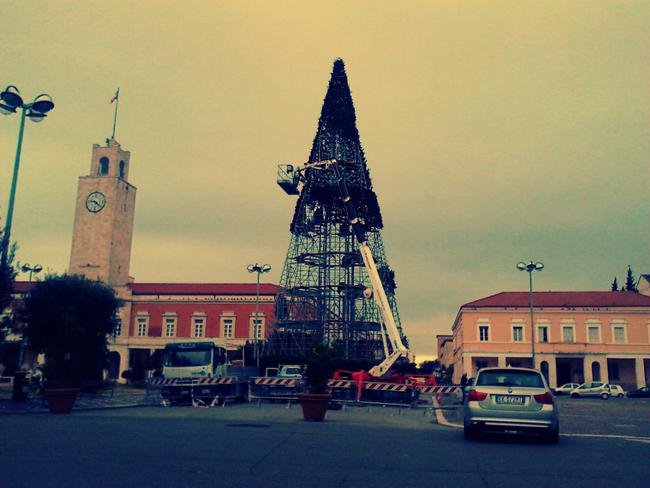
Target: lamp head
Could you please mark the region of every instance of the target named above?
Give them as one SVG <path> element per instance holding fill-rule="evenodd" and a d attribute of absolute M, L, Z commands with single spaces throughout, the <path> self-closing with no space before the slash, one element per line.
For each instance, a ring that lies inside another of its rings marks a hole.
<path fill-rule="evenodd" d="M 518 262 L 516 266 L 520 271 L 524 271 L 528 268 L 527 267 L 526 263 L 522 262 Z"/>
<path fill-rule="evenodd" d="M 266 273 L 264 272 L 269 272 L 271 270 L 271 266 L 268 264 L 264 264 L 261 269 L 261 272 Z"/>
<path fill-rule="evenodd" d="M 1 94 L 0 92 L 0 97 L 6 106 L 12 108 L 14 113 L 16 108 L 22 107 L 23 103 L 23 100 L 17 87 L 9 84 Z"/>
<path fill-rule="evenodd" d="M 34 109 L 29 109 L 26 115 L 30 118 L 31 121 L 37 123 L 42 122 L 46 115 L 47 114 L 36 111 L 32 110 Z"/>
<path fill-rule="evenodd" d="M 37 273 L 41 272 L 43 268 L 42 267 L 39 263 L 32 268 L 33 272 L 37 274 Z"/>
<path fill-rule="evenodd" d="M 4 115 L 9 115 L 16 112 L 16 109 L 4 103 L 0 103 L 0 112 Z"/>
<path fill-rule="evenodd" d="M 29 272 L 31 269 L 30 265 L 28 263 L 21 265 L 21 271 L 24 272 Z"/>
<path fill-rule="evenodd" d="M 46 114 L 54 108 L 54 104 L 52 98 L 47 94 L 41 94 L 35 98 L 34 102 L 32 102 L 31 106 L 33 110 L 42 114 Z"/>
<path fill-rule="evenodd" d="M 544 264 L 540 262 L 536 262 L 534 266 L 535 266 L 535 270 L 540 271 L 543 269 L 544 269 Z"/>
<path fill-rule="evenodd" d="M 257 265 L 257 264 L 255 265 L 248 265 L 247 268 L 248 272 L 252 273 L 256 271 Z"/>

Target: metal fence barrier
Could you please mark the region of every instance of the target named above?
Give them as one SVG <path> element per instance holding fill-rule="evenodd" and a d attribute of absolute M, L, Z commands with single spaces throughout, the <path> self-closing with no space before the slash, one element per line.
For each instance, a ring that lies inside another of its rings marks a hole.
<path fill-rule="evenodd" d="M 371 382 L 362 382 L 360 386 L 359 402 L 363 404 L 374 404 L 400 406 L 411 406 L 414 402 L 414 385 L 409 384 L 369 381 Z"/>
<path fill-rule="evenodd" d="M 328 380 L 328 387 L 330 392 L 333 396 L 332 401 L 342 403 L 352 403 L 358 401 L 358 392 L 356 382 L 353 380 Z"/>
<path fill-rule="evenodd" d="M 147 398 L 151 390 L 158 390 L 161 397 L 163 405 L 167 406 L 188 400 L 194 406 L 205 406 L 209 407 L 243 398 L 246 394 L 246 384 L 241 382 L 237 377 L 211 377 L 207 378 L 151 378 L 147 384 Z"/>
<path fill-rule="evenodd" d="M 306 385 L 304 380 L 296 378 L 252 377 L 249 381 L 249 401 L 258 400 L 297 400 L 299 394 L 306 391 Z"/>

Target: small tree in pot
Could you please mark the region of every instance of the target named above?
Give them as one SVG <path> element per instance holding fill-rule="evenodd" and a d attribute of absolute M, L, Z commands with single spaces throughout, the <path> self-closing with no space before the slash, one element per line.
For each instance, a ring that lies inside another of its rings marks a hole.
<path fill-rule="evenodd" d="M 98 281 L 92 281 L 80 276 L 50 276 L 35 285 L 25 302 L 25 321 L 27 325 L 25 333 L 31 347 L 38 353 L 44 353 L 45 357 L 44 377 L 46 384 L 46 395 L 51 410 L 57 413 L 70 412 L 80 385 L 86 380 L 101 381 L 103 370 L 107 365 L 108 350 L 107 343 L 108 337 L 114 330 L 116 312 L 120 305 L 120 300 L 116 297 L 113 289 Z"/>
<path fill-rule="evenodd" d="M 327 382 L 331 375 L 331 350 L 322 345 L 317 345 L 311 351 L 307 359 L 307 364 L 305 373 L 305 377 L 308 389 L 308 393 L 298 395 L 303 412 L 304 419 L 308 421 L 320 421 L 324 420 L 328 405 L 332 398 L 332 394 L 329 394 Z"/>

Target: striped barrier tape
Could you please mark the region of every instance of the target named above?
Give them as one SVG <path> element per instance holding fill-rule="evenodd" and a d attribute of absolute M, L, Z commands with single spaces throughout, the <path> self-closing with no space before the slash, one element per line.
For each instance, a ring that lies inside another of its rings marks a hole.
<path fill-rule="evenodd" d="M 356 388 L 356 382 L 353 380 L 328 380 L 328 386 L 330 389 L 335 388 Z"/>
<path fill-rule="evenodd" d="M 362 385 L 366 390 L 377 391 L 403 392 L 410 391 L 413 387 L 413 385 L 402 384 L 396 383 L 372 382 L 363 382 Z"/>
<path fill-rule="evenodd" d="M 414 386 L 421 394 L 432 394 L 436 393 L 441 394 L 454 393 L 459 390 L 460 386 L 453 385 L 451 386 Z"/>
<path fill-rule="evenodd" d="M 205 378 L 157 378 L 151 379 L 149 383 L 152 385 L 169 386 L 181 385 L 188 386 L 214 384 L 233 384 L 233 377 L 207 377 Z"/>
<path fill-rule="evenodd" d="M 254 378 L 254 385 L 281 385 L 287 387 L 296 387 L 296 379 L 279 378 L 265 377 L 260 377 L 258 378 Z"/>

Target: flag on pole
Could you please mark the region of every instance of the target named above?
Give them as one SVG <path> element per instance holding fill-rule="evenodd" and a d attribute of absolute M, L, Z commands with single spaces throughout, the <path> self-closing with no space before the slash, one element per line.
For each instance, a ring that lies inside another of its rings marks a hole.
<path fill-rule="evenodd" d="M 110 102 L 111 104 L 115 101 L 118 100 L 119 96 L 119 88 L 118 88 L 115 93 L 115 94 L 112 98 Z"/>

